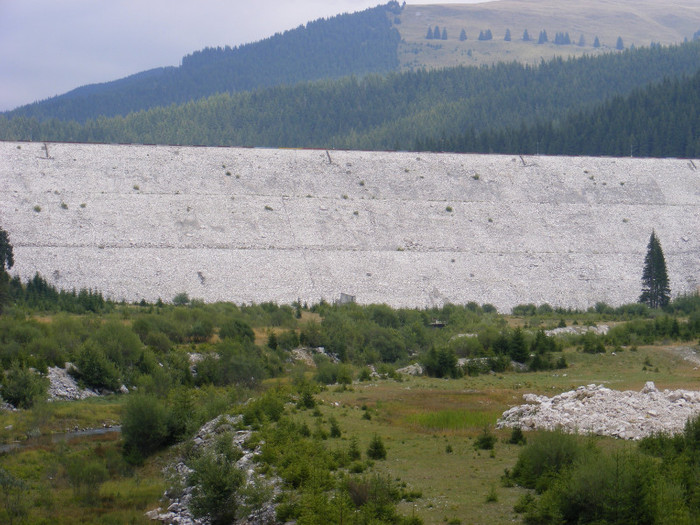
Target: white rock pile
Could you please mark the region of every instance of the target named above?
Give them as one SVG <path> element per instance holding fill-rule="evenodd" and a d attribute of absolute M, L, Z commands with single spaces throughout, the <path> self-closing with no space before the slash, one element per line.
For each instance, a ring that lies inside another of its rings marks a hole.
<path fill-rule="evenodd" d="M 658 390 L 653 382 L 647 382 L 642 391 L 616 391 L 600 385 L 591 384 L 551 397 L 529 394 L 524 395 L 525 404 L 507 410 L 497 424 L 498 428 L 519 427 L 525 430 L 541 429 L 546 430 L 560 429 L 566 432 L 613 436 L 623 439 L 637 440 L 657 432 L 676 433 L 682 431 L 687 420 L 700 412 L 700 392 L 681 390 Z"/>
<path fill-rule="evenodd" d="M 561 327 L 545 331 L 545 335 L 550 336 L 554 336 L 567 334 L 578 335 L 584 334 L 588 332 L 592 332 L 596 335 L 605 335 L 608 333 L 609 329 L 608 325 L 592 326 L 571 325 L 573 326 Z"/>
<path fill-rule="evenodd" d="M 48 376 L 50 383 L 48 391 L 49 400 L 78 400 L 96 396 L 99 394 L 93 390 L 80 388 L 74 378 L 70 375 L 68 371 L 72 365 L 67 362 L 66 368 L 52 367 L 48 367 Z"/>

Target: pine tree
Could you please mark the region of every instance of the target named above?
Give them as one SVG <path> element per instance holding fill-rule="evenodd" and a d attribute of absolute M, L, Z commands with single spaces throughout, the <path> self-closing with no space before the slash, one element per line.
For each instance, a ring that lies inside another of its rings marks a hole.
<path fill-rule="evenodd" d="M 506 41 L 510 42 L 511 40 L 511 36 L 510 29 L 506 29 L 506 32 L 504 37 L 504 41 Z"/>
<path fill-rule="evenodd" d="M 0 228 L 0 272 L 11 269 L 14 263 L 13 254 L 13 249 L 6 231 Z"/>
<path fill-rule="evenodd" d="M 433 36 L 433 32 L 431 27 L 428 27 L 426 38 L 426 39 L 430 40 L 434 38 Z"/>
<path fill-rule="evenodd" d="M 444 27 L 442 32 L 441 39 L 443 40 L 447 40 L 448 38 L 446 27 Z"/>
<path fill-rule="evenodd" d="M 596 36 L 594 40 L 593 48 L 597 48 L 601 47 L 601 45 L 598 37 Z"/>
<path fill-rule="evenodd" d="M 376 460 L 381 460 L 386 459 L 387 453 L 381 437 L 380 438 L 376 433 L 371 440 L 366 453 L 368 458 Z"/>
<path fill-rule="evenodd" d="M 538 41 L 538 44 L 543 44 L 548 42 L 548 38 L 547 34 L 545 30 L 542 30 L 540 33 Z"/>
<path fill-rule="evenodd" d="M 663 307 L 668 304 L 670 297 L 669 279 L 667 273 L 665 260 L 660 242 L 654 231 L 652 231 L 647 248 L 647 253 L 645 257 L 642 279 L 642 293 L 639 299 L 639 302 L 646 304 L 653 308 L 658 308 Z"/>
<path fill-rule="evenodd" d="M 462 29 L 458 40 L 463 41 L 467 40 L 467 37 L 465 29 Z"/>
<path fill-rule="evenodd" d="M 514 361 L 521 363 L 525 363 L 529 358 L 529 353 L 522 329 L 519 327 L 515 329 L 509 343 L 509 354 Z"/>
<path fill-rule="evenodd" d="M 10 302 L 9 275 L 6 270 L 11 269 L 14 263 L 13 253 L 13 249 L 6 231 L 0 228 L 0 314 L 2 313 L 4 305 Z"/>
<path fill-rule="evenodd" d="M 616 44 L 616 49 L 619 50 L 623 50 L 624 48 L 624 46 L 622 38 L 619 35 Z"/>
<path fill-rule="evenodd" d="M 530 35 L 529 34 L 527 29 L 525 29 L 523 33 L 522 41 L 530 41 L 531 39 Z"/>

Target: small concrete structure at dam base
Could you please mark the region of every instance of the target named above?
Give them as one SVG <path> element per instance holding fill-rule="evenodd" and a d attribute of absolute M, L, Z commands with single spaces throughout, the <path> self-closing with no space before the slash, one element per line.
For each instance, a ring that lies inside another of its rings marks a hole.
<path fill-rule="evenodd" d="M 649 236 L 654 228 L 664 250 L 673 295 L 696 292 L 700 283 L 700 160 L 654 159 L 308 150 L 16 142 L 0 142 L 0 226 L 8 232 L 16 260 L 10 273 L 29 280 L 37 271 L 52 284 L 65 289 L 92 288 L 117 301 L 169 301 L 180 292 L 205 301 L 301 303 L 333 302 L 345 293 L 360 303 L 384 303 L 397 307 L 424 307 L 455 303 L 490 303 L 504 313 L 522 302 L 584 309 L 600 301 L 613 305 L 636 302 L 641 290 L 641 275 Z"/>

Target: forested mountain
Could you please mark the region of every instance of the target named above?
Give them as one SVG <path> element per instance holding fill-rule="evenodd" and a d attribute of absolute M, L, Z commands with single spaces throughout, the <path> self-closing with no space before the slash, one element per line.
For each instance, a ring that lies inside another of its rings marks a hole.
<path fill-rule="evenodd" d="M 418 147 L 462 152 L 479 151 L 498 153 L 535 153 L 563 155 L 666 157 L 700 157 L 700 71 L 691 77 L 666 79 L 660 84 L 637 90 L 627 97 L 617 96 L 592 110 L 574 114 L 558 124 L 553 121 L 544 122 L 531 126 L 492 132 L 475 133 L 471 130 L 462 135 L 423 142 Z"/>
<path fill-rule="evenodd" d="M 257 42 L 234 47 L 208 48 L 183 57 L 180 67 L 157 68 L 111 82 L 83 86 L 63 95 L 18 108 L 4 114 L 9 118 L 20 116 L 83 122 L 102 116 L 124 116 L 131 112 L 184 103 L 220 93 L 233 93 L 315 80 L 339 78 L 345 76 L 462 66 L 480 66 L 514 61 L 535 66 L 556 57 L 595 56 L 617 50 L 648 46 L 652 44 L 673 45 L 694 37 L 700 26 L 700 7 L 696 0 L 674 0 L 673 6 L 660 5 L 656 0 L 588 0 L 583 4 L 575 0 L 502 0 L 475 4 L 409 5 L 393 1 L 359 12 L 317 20 Z M 434 33 L 440 37 L 427 38 Z"/>
<path fill-rule="evenodd" d="M 536 151 L 538 139 L 512 143 L 513 148 L 506 147 L 506 139 L 522 128 L 522 133 L 539 123 L 554 136 L 560 122 L 573 112 L 580 112 L 579 118 L 614 96 L 624 96 L 641 86 L 695 74 L 700 56 L 700 41 L 677 46 L 644 48 L 592 57 L 566 60 L 558 59 L 533 67 L 515 63 L 476 68 L 464 67 L 440 70 L 394 73 L 387 76 L 370 75 L 359 79 L 354 77 L 264 89 L 234 94 L 221 94 L 179 106 L 153 109 L 124 117 L 93 119 L 82 125 L 54 120 L 43 122 L 22 117 L 10 120 L 0 119 L 0 138 L 7 139 L 257 146 L 368 149 L 419 149 L 488 151 Z M 659 112 L 640 103 L 634 110 L 637 118 L 651 128 L 655 119 L 665 118 L 671 111 Z M 572 139 L 565 148 L 552 139 L 550 147 L 542 142 L 541 153 L 576 153 L 576 143 L 593 142 Z M 596 112 L 600 129 L 613 127 L 605 111 Z M 665 150 L 650 150 L 650 154 L 666 155 Z M 698 132 L 696 127 L 688 132 L 696 138 Z M 686 83 L 678 83 L 678 90 L 686 89 Z M 623 153 L 629 154 L 629 140 L 625 138 L 627 146 Z"/>
<path fill-rule="evenodd" d="M 258 42 L 237 47 L 208 48 L 184 57 L 181 66 L 154 69 L 111 82 L 81 87 L 63 95 L 25 106 L 6 113 L 7 117 L 35 117 L 40 120 L 52 118 L 82 122 L 100 116 L 114 116 L 159 106 L 178 104 L 224 92 L 235 92 L 311 80 L 392 71 L 398 67 L 397 48 L 401 36 L 390 22 L 401 9 L 396 1 L 360 12 L 317 20 Z"/>

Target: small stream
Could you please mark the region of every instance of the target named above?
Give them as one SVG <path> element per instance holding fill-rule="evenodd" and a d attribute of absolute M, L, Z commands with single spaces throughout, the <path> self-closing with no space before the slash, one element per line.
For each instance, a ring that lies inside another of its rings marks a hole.
<path fill-rule="evenodd" d="M 25 441 L 19 442 L 15 441 L 10 443 L 0 445 L 0 454 L 4 454 L 15 450 L 47 443 L 47 442 L 56 443 L 63 441 L 69 441 L 77 438 L 121 432 L 121 426 L 117 425 L 109 427 L 97 428 L 66 432 L 53 433 L 49 435 L 43 435 L 35 438 L 31 438 Z"/>

